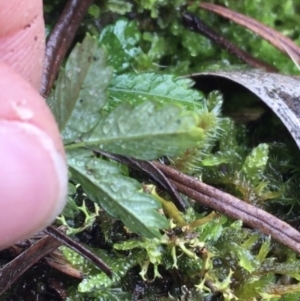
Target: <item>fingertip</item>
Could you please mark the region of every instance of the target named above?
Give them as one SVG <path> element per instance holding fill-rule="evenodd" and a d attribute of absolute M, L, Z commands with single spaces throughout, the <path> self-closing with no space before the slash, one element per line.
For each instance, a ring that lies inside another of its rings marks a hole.
<path fill-rule="evenodd" d="M 0 36 L 0 53 L 1 61 L 4 62 L 17 72 L 33 86 L 38 91 L 40 88 L 43 68 L 45 47 L 45 38 L 43 25 L 44 23 L 42 16 L 39 16 L 30 23 L 30 26 L 21 29 L 6 36 Z"/>
<path fill-rule="evenodd" d="M 1 62 L 0 63 L 0 108 L 1 106 L 0 115 L 0 120 L 10 120 L 21 121 L 25 123 L 30 123 L 48 134 L 54 142 L 58 150 L 63 154 L 64 150 L 59 131 L 54 118 L 50 110 L 45 101 L 34 88 L 9 66 Z"/>
<path fill-rule="evenodd" d="M 1 197 L 0 202 L 1 207 L 0 214 L 0 249 L 7 247 L 17 241 L 29 237 L 38 231 L 49 225 L 62 210 L 65 204 L 67 195 L 67 168 L 62 155 L 58 153 L 51 139 L 44 132 L 32 125 L 14 121 L 0 121 L 0 147 L 1 151 L 0 162 L 0 193 Z"/>
<path fill-rule="evenodd" d="M 20 74 L 38 90 L 40 89 L 41 77 L 43 66 L 43 61 L 45 49 L 45 32 L 43 16 L 43 2 L 39 0 L 22 1 L 16 0 L 12 0 L 8 1 L 0 1 L 0 56 L 1 60 L 11 66 L 14 70 Z"/>

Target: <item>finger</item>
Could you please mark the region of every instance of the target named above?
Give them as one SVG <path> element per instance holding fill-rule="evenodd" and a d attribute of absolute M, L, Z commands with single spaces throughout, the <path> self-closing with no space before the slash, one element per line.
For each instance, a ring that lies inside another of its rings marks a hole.
<path fill-rule="evenodd" d="M 40 86 L 44 51 L 44 27 L 42 15 L 42 0 L 21 1 L 17 0 L 5 1 L 0 1 L 0 59 L 6 63 L 0 62 L 0 193 L 0 250 L 17 241 L 30 236 L 50 223 L 61 211 L 65 203 L 67 190 L 67 171 L 64 159 L 64 150 L 56 124 L 45 102 L 34 89 L 38 90 Z M 12 70 L 12 68 L 23 76 L 22 77 Z M 24 80 L 25 77 L 33 86 Z M 8 67 L 7 63 L 13 67 Z"/>
<path fill-rule="evenodd" d="M 42 9 L 42 0 L 32 0 L 28 1 L 12 0 L 8 1 L 2 0 L 0 3 L 0 55 L 1 61 L 5 62 L 18 72 L 38 90 L 40 88 L 44 54 L 45 48 L 45 33 Z"/>
<path fill-rule="evenodd" d="M 67 171 L 64 159 L 63 145 L 60 139 L 57 127 L 49 109 L 42 98 L 29 83 L 5 64 L 0 63 L 0 182 L 0 249 L 4 248 L 19 240 L 30 236 L 40 230 L 53 221 L 56 216 L 60 213 L 65 204 L 67 189 Z"/>

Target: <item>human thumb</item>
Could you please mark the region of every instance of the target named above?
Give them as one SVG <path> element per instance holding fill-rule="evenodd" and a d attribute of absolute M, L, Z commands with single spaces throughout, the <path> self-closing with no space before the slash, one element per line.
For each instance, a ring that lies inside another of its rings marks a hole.
<path fill-rule="evenodd" d="M 7 66 L 0 63 L 0 186 L 0 249 L 6 247 L 19 240 L 30 236 L 52 222 L 61 211 L 65 204 L 67 189 L 67 169 L 65 164 L 63 150 L 53 118 L 40 95 L 20 76 Z"/>
<path fill-rule="evenodd" d="M 36 0 L 26 1 L 13 0 L 9 1 L 0 1 L 0 137 L 0 250 L 22 239 L 27 238 L 51 223 L 62 210 L 65 204 L 67 191 L 67 170 L 64 158 L 64 151 L 59 132 L 54 119 L 45 101 L 37 92 L 40 84 L 44 51 L 44 29 L 42 13 L 42 0 Z"/>

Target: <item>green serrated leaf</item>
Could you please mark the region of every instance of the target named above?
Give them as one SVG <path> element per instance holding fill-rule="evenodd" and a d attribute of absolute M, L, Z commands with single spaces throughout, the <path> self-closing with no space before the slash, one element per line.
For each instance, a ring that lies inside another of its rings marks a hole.
<path fill-rule="evenodd" d="M 149 51 L 145 54 L 144 55 L 151 63 L 156 61 L 159 62 L 158 59 L 159 59 L 164 55 L 166 55 L 166 52 L 171 49 L 169 48 L 165 38 L 161 36 L 160 36 L 156 33 L 145 32 L 144 34 L 143 32 L 143 40 L 149 42 L 151 45 Z"/>
<path fill-rule="evenodd" d="M 269 147 L 267 144 L 259 144 L 256 148 L 255 147 L 247 157 L 243 165 L 242 170 L 247 177 L 248 179 L 252 181 L 252 183 L 256 183 L 260 180 L 263 173 L 266 167 L 268 159 Z"/>
<path fill-rule="evenodd" d="M 184 150 L 194 147 L 199 144 L 200 140 L 204 137 L 203 130 L 197 126 L 198 119 L 196 114 L 185 112 L 178 106 L 170 105 L 158 108 L 150 101 L 134 107 L 127 104 L 122 104 L 112 111 L 106 118 L 102 118 L 90 137 L 81 144 L 98 149 L 114 153 L 121 154 L 147 160 L 154 159 L 164 155 L 173 156 L 181 154 Z M 70 147 L 76 149 L 76 145 Z"/>
<path fill-rule="evenodd" d="M 268 275 L 260 277 L 258 280 L 254 280 L 248 281 L 243 285 L 236 290 L 235 291 L 235 295 L 237 296 L 238 300 L 257 300 L 256 298 L 260 298 L 259 300 L 265 300 L 267 299 L 262 299 L 260 297 L 260 293 L 264 287 L 274 282 L 275 276 L 274 274 L 268 274 Z"/>
<path fill-rule="evenodd" d="M 231 243 L 232 249 L 236 254 L 239 260 L 239 265 L 247 271 L 251 273 L 252 272 L 253 272 L 258 265 L 259 263 L 251 253 L 250 251 L 245 249 L 237 244 L 233 243 Z"/>
<path fill-rule="evenodd" d="M 56 87 L 49 97 L 48 102 L 56 119 L 63 136 L 65 144 L 70 143 L 79 138 L 84 134 L 91 130 L 97 123 L 100 117 L 99 113 L 100 109 L 104 106 L 107 100 L 106 89 L 110 81 L 112 73 L 112 69 L 106 66 L 106 53 L 97 45 L 99 44 L 93 37 L 87 36 L 81 44 L 76 45 L 69 57 L 64 70 L 61 71 L 56 83 Z"/>
<path fill-rule="evenodd" d="M 197 230 L 196 231 L 200 233 L 199 238 L 200 241 L 208 241 L 212 242 L 213 241 L 217 241 L 222 234 L 222 233 L 224 229 L 224 225 L 227 221 L 228 220 L 227 217 L 223 216 L 219 216 L 221 217 L 211 222 L 207 223 L 203 225 Z"/>
<path fill-rule="evenodd" d="M 262 263 L 265 259 L 270 251 L 271 247 L 271 238 L 269 235 L 264 241 L 261 246 L 259 252 L 256 256 L 256 260 L 257 260 Z"/>
<path fill-rule="evenodd" d="M 191 111 L 200 110 L 203 108 L 203 94 L 196 90 L 191 89 L 193 81 L 187 78 L 183 78 L 179 79 L 172 75 L 166 74 L 159 74 L 151 72 L 149 73 L 143 73 L 139 74 L 129 73 L 124 74 L 114 77 L 109 86 L 110 98 L 109 106 L 113 107 L 120 103 L 124 102 L 134 104 L 139 104 L 145 101 L 154 101 L 160 104 L 177 103 L 183 106 L 183 108 Z"/>
<path fill-rule="evenodd" d="M 136 22 L 130 22 L 124 19 L 120 19 L 113 25 L 105 27 L 101 33 L 99 40 L 102 47 L 106 49 L 108 54 L 108 63 L 113 67 L 115 72 L 125 71 L 130 65 L 131 62 L 141 51 L 140 47 L 135 47 L 142 37 L 137 27 Z"/>
<path fill-rule="evenodd" d="M 94 201 L 101 205 L 108 213 L 122 221 L 131 231 L 141 234 L 146 237 L 161 237 L 159 229 L 167 228 L 168 224 L 167 219 L 156 211 L 161 205 L 151 196 L 142 192 L 142 186 L 137 181 L 122 174 L 122 170 L 119 165 L 114 162 L 110 162 L 94 157 L 90 152 L 84 151 L 82 152 L 68 152 L 68 161 L 70 169 L 75 180 L 80 182 L 87 195 Z"/>

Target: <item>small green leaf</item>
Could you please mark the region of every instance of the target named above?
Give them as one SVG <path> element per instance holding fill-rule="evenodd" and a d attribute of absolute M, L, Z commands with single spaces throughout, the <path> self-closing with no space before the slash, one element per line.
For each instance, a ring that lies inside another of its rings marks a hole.
<path fill-rule="evenodd" d="M 256 260 L 257 260 L 261 263 L 265 260 L 267 256 L 270 251 L 271 247 L 271 238 L 269 235 L 264 241 L 262 244 L 258 253 L 256 256 Z"/>
<path fill-rule="evenodd" d="M 181 154 L 185 150 L 196 146 L 204 136 L 202 128 L 197 127 L 198 118 L 196 114 L 185 112 L 185 114 L 179 106 L 169 105 L 158 109 L 152 102 L 147 102 L 134 107 L 127 104 L 122 104 L 112 111 L 106 118 L 102 118 L 90 137 L 85 143 L 85 145 L 114 153 L 126 155 L 147 160 L 154 159 L 164 155 L 172 156 Z"/>
<path fill-rule="evenodd" d="M 220 217 L 210 222 L 203 225 L 196 230 L 195 231 L 199 232 L 199 240 L 202 241 L 211 241 L 209 242 L 217 241 L 222 234 L 222 232 L 224 229 L 224 227 L 228 219 L 228 218 L 224 216 L 220 216 Z"/>
<path fill-rule="evenodd" d="M 274 283 L 275 279 L 275 275 L 270 273 L 270 274 L 254 279 L 250 281 L 246 281 L 246 283 L 242 285 L 235 291 L 235 295 L 237 296 L 238 300 L 262 300 L 267 301 L 267 300 L 260 297 L 260 295 L 261 291 L 271 283 Z"/>
<path fill-rule="evenodd" d="M 158 17 L 159 9 L 161 6 L 166 5 L 169 3 L 169 0 L 140 0 L 140 7 L 144 9 L 142 10 L 149 10 L 151 13 L 151 18 L 156 18 Z M 178 3 L 174 3 L 174 5 L 178 5 Z"/>
<path fill-rule="evenodd" d="M 247 271 L 251 273 L 252 272 L 256 269 L 259 264 L 259 263 L 251 253 L 250 251 L 245 249 L 237 244 L 231 242 L 232 248 L 236 254 L 239 260 L 239 265 Z"/>
<path fill-rule="evenodd" d="M 149 73 L 140 73 L 142 74 L 128 73 L 114 77 L 109 86 L 110 98 L 109 106 L 116 106 L 116 104 L 124 102 L 134 104 L 139 104 L 148 100 L 154 101 L 160 104 L 175 103 L 182 105 L 185 109 L 193 111 L 203 109 L 203 96 L 201 92 L 191 89 L 193 81 L 187 78 L 183 78 L 179 79 L 172 75 L 166 74 L 159 74 L 151 72 Z"/>
<path fill-rule="evenodd" d="M 156 33 L 145 32 L 144 34 L 143 32 L 143 40 L 149 42 L 151 45 L 149 51 L 145 54 L 144 55 L 151 63 L 157 61 L 158 63 L 160 58 L 161 59 L 165 54 L 166 56 L 166 52 L 170 51 L 169 45 L 168 45 L 166 40 L 164 37 L 160 36 Z"/>
<path fill-rule="evenodd" d="M 116 293 L 117 295 L 123 292 L 114 291 L 114 289 L 119 282 L 122 276 L 131 268 L 137 263 L 133 257 L 127 256 L 125 261 L 121 256 L 120 258 L 110 255 L 106 252 L 100 249 L 93 248 L 91 251 L 96 255 L 100 257 L 113 271 L 113 275 L 112 279 L 102 272 L 91 262 L 84 258 L 79 254 L 72 250 L 66 247 L 60 247 L 60 250 L 63 254 L 66 259 L 77 269 L 86 276 L 78 286 L 78 292 L 81 293 L 94 292 L 96 289 L 98 297 L 107 297 L 103 300 L 107 300 L 106 298 L 111 297 Z M 116 298 L 111 300 L 117 300 Z"/>
<path fill-rule="evenodd" d="M 154 279 L 157 277 L 162 277 L 159 272 L 158 270 L 158 266 L 162 263 L 163 256 L 166 252 L 164 248 L 161 245 L 161 241 L 157 239 L 143 239 L 143 241 L 139 240 L 128 240 L 124 242 L 117 244 L 114 245 L 114 248 L 118 250 L 130 250 L 133 254 L 132 249 L 137 248 L 141 249 L 146 251 L 147 255 L 145 259 L 141 262 L 140 261 L 141 268 L 141 272 L 139 273 L 144 280 L 146 280 L 146 276 L 148 271 L 149 266 L 149 262 L 151 262 L 154 266 Z"/>
<path fill-rule="evenodd" d="M 208 156 L 204 159 L 201 162 L 203 166 L 211 166 L 220 165 L 222 163 L 227 163 L 228 160 L 227 159 L 222 153 L 217 153 L 219 154 L 215 155 Z"/>
<path fill-rule="evenodd" d="M 90 5 L 90 6 L 88 10 L 88 14 L 92 16 L 94 18 L 99 18 L 100 16 L 100 9 L 97 5 L 94 4 Z"/>
<path fill-rule="evenodd" d="M 117 14 L 123 15 L 131 11 L 132 9 L 132 4 L 128 2 L 126 2 L 122 0 L 108 0 L 107 4 L 107 9 L 108 9 L 112 12 L 119 13 Z"/>
<path fill-rule="evenodd" d="M 160 264 L 162 259 L 162 256 L 165 252 L 161 245 L 160 241 L 156 239 L 144 239 L 143 241 L 139 240 L 128 240 L 124 242 L 120 243 L 114 244 L 114 248 L 117 250 L 131 250 L 135 248 L 138 248 L 146 250 L 148 258 L 152 264 Z"/>
<path fill-rule="evenodd" d="M 259 144 L 256 148 L 255 147 L 247 157 L 243 165 L 242 170 L 247 177 L 251 182 L 255 184 L 256 183 L 260 180 L 266 167 L 266 166 L 268 159 L 269 148 L 267 144 Z"/>
<path fill-rule="evenodd" d="M 105 104 L 107 100 L 106 89 L 111 79 L 112 69 L 106 66 L 106 55 L 102 49 L 97 45 L 99 44 L 93 37 L 87 36 L 82 43 L 75 46 L 66 64 L 65 69 L 62 70 L 56 83 L 56 87 L 49 97 L 48 102 L 56 119 L 63 136 L 65 144 L 70 143 L 79 138 L 84 134 L 91 130 L 97 123 L 100 116 L 99 111 Z"/>
<path fill-rule="evenodd" d="M 161 205 L 151 196 L 142 192 L 142 185 L 133 179 L 123 175 L 121 167 L 116 162 L 110 162 L 94 157 L 90 152 L 86 151 L 79 152 L 75 151 L 68 153 L 68 163 L 73 177 L 76 181 L 80 182 L 87 195 L 94 201 L 104 208 L 111 215 L 121 220 L 131 231 L 141 234 L 146 237 L 161 237 L 159 229 L 168 228 L 168 223 L 166 218 L 157 212 Z"/>
<path fill-rule="evenodd" d="M 68 185 L 68 195 L 70 195 L 70 196 L 76 193 L 77 189 L 77 188 L 74 184 L 69 182 Z"/>
<path fill-rule="evenodd" d="M 108 26 L 103 29 L 100 36 L 99 40 L 102 47 L 105 48 L 108 54 L 108 63 L 113 67 L 115 72 L 125 71 L 130 65 L 131 62 L 141 51 L 140 47 L 135 47 L 142 37 L 137 27 L 136 22 L 130 22 L 124 19 L 120 19 L 113 25 Z"/>
<path fill-rule="evenodd" d="M 63 210 L 62 215 L 68 218 L 74 218 L 75 214 L 79 212 L 80 211 L 73 197 L 77 190 L 76 186 L 70 182 L 68 184 L 68 198 L 67 203 Z"/>

